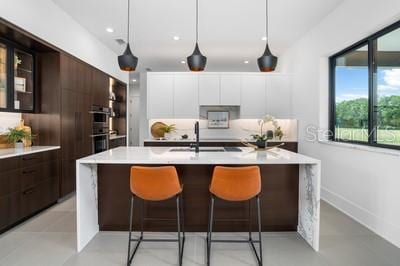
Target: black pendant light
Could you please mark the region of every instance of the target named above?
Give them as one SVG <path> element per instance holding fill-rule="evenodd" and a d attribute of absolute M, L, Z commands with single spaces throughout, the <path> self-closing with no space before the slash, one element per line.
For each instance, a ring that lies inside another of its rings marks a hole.
<path fill-rule="evenodd" d="M 204 70 L 206 65 L 207 59 L 204 55 L 201 54 L 198 44 L 198 0 L 196 0 L 196 43 L 195 48 L 193 52 L 190 56 L 187 57 L 187 62 L 190 70 L 193 71 L 202 71 Z"/>
<path fill-rule="evenodd" d="M 270 72 L 275 70 L 277 64 L 278 58 L 272 54 L 269 48 L 268 41 L 269 43 L 268 28 L 268 0 L 266 0 L 266 47 L 264 52 L 262 56 L 257 60 L 259 68 L 261 72 Z"/>
<path fill-rule="evenodd" d="M 130 35 L 130 26 L 129 28 L 130 20 L 130 0 L 128 0 L 128 24 L 127 29 L 128 27 L 127 36 L 127 46 L 123 54 L 119 56 L 118 57 L 118 61 L 120 69 L 124 71 L 135 71 L 138 62 L 138 58 L 132 54 L 129 43 L 130 41 L 129 37 Z"/>

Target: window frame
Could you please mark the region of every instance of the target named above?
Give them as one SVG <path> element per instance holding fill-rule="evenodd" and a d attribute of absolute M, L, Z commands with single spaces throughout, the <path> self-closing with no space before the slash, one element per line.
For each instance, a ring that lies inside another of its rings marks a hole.
<path fill-rule="evenodd" d="M 394 145 L 378 143 L 376 138 L 377 128 L 377 89 L 374 85 L 377 66 L 375 62 L 375 58 L 377 49 L 377 39 L 397 29 L 400 29 L 400 20 L 383 29 L 330 56 L 329 61 L 329 128 L 331 132 L 329 139 L 330 141 L 355 144 L 382 148 L 386 148 L 400 150 L 400 145 Z M 335 71 L 337 58 L 366 45 L 368 49 L 368 137 L 368 141 L 364 142 L 363 141 L 349 140 L 336 138 L 335 126 L 336 124 L 336 103 L 335 82 L 336 78 Z"/>

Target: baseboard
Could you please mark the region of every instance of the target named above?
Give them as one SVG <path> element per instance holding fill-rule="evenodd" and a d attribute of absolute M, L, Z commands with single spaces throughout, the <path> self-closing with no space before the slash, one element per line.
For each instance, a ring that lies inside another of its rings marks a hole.
<path fill-rule="evenodd" d="M 394 245 L 400 248 L 400 228 L 393 224 L 387 222 L 364 208 L 333 192 L 325 188 L 321 188 L 321 198 L 328 203 L 361 224 L 388 241 Z"/>

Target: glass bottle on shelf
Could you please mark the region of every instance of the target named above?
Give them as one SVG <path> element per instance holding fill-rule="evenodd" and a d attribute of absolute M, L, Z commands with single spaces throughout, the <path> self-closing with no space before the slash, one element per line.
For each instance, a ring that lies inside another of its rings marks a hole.
<path fill-rule="evenodd" d="M 4 44 L 0 43 L 0 108 L 7 108 L 7 59 L 7 48 Z"/>
<path fill-rule="evenodd" d="M 33 55 L 20 50 L 16 49 L 14 51 L 14 109 L 18 110 L 29 111 L 33 111 L 34 97 L 33 93 L 34 87 L 33 71 L 34 67 Z"/>

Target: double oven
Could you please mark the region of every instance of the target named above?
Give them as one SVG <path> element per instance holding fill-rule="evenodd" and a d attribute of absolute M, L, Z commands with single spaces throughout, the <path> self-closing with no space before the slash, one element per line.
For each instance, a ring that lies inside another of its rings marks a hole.
<path fill-rule="evenodd" d="M 92 117 L 92 132 L 91 136 L 92 142 L 92 153 L 98 153 L 109 149 L 109 126 L 110 108 L 93 105 L 91 109 L 90 113 Z"/>

